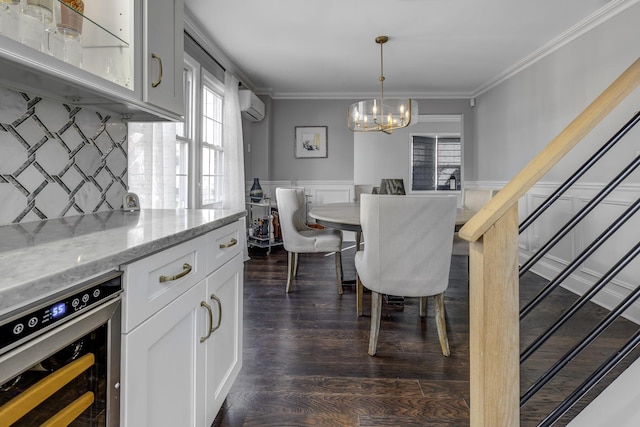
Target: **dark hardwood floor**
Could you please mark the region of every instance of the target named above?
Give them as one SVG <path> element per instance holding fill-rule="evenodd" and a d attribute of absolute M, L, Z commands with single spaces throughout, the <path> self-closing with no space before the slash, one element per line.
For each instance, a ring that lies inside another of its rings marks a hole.
<path fill-rule="evenodd" d="M 245 263 L 244 320 L 244 355 L 243 368 L 213 425 L 217 427 L 296 426 L 357 426 L 362 427 L 385 426 L 469 426 L 469 347 L 467 261 L 465 257 L 453 257 L 450 284 L 445 297 L 451 357 L 442 356 L 431 304 L 426 319 L 418 317 L 417 299 L 407 299 L 403 308 L 386 305 L 383 310 L 377 354 L 374 358 L 367 355 L 370 321 L 370 297 L 365 293 L 365 316 L 355 317 L 355 296 L 353 287 L 346 287 L 343 295 L 338 295 L 334 279 L 334 257 L 320 254 L 301 254 L 299 273 L 291 293 L 285 294 L 287 256 L 283 248 L 275 248 L 270 256 L 260 249 L 250 251 L 251 260 Z M 638 328 L 627 321 L 618 321 L 595 347 L 595 355 L 578 358 L 567 373 L 542 390 L 522 410 L 522 426 L 533 426 L 588 374 L 584 367 L 595 366 L 607 357 L 613 345 L 618 345 Z M 523 390 L 569 347 L 580 329 L 597 321 L 604 311 L 593 305 L 522 365 Z M 554 318 L 551 313 L 561 311 L 577 297 L 567 291 L 559 291 L 542 307 L 522 323 L 522 343 L 526 344 Z M 521 299 L 529 300 L 545 282 L 537 276 L 529 274 L 522 280 Z M 352 259 L 355 249 L 348 249 L 342 254 L 346 278 L 356 277 Z"/>

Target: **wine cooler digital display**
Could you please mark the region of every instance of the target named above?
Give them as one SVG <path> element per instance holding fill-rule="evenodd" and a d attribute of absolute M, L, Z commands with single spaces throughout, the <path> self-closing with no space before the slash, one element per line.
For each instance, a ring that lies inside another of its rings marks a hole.
<path fill-rule="evenodd" d="M 51 318 L 55 320 L 56 319 L 62 317 L 67 312 L 66 306 L 67 308 L 66 303 L 57 303 L 57 304 L 52 307 L 51 306 L 50 312 L 51 314 Z"/>
<path fill-rule="evenodd" d="M 0 325 L 0 355 L 34 336 L 49 329 L 64 320 L 73 317 L 81 312 L 92 308 L 107 299 L 119 294 L 122 290 L 121 275 L 119 274 L 109 280 L 84 288 L 66 296 L 62 296 L 49 302 L 44 303 L 32 309 L 21 312 L 7 320 Z"/>

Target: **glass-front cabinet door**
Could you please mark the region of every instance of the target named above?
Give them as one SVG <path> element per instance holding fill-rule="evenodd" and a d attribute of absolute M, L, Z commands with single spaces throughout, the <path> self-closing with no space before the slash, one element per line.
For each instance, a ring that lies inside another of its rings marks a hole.
<path fill-rule="evenodd" d="M 0 0 L 0 34 L 31 48 L 134 91 L 133 64 L 133 2 L 129 0 Z"/>
<path fill-rule="evenodd" d="M 0 0 L 0 85 L 39 96 L 46 97 L 70 104 L 94 106 L 121 114 L 123 118 L 138 121 L 181 120 L 183 113 L 182 91 L 183 35 L 183 0 Z"/>
<path fill-rule="evenodd" d="M 83 32 L 81 41 L 82 51 L 82 61 L 80 67 L 94 74 L 132 90 L 134 89 L 134 72 L 133 57 L 134 51 L 132 26 L 133 28 L 133 2 L 129 0 L 114 0 L 106 1 L 87 0 L 85 4 L 85 15 L 77 18 L 85 18 L 86 28 Z M 70 0 L 60 0 L 61 10 L 66 9 L 61 4 Z M 54 56 L 59 57 L 59 53 L 54 51 Z"/>

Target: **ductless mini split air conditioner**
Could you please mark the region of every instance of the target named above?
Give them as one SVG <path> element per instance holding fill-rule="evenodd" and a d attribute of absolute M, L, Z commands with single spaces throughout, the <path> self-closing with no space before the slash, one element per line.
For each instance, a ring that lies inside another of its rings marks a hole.
<path fill-rule="evenodd" d="M 252 91 L 248 90 L 239 90 L 239 97 L 240 107 L 243 117 L 250 121 L 256 122 L 260 121 L 264 118 L 265 112 L 265 105 Z"/>

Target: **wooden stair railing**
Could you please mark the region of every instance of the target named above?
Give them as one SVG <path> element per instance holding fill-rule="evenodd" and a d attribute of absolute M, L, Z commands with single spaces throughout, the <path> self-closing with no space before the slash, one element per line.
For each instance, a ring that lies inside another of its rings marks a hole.
<path fill-rule="evenodd" d="M 518 214 L 518 200 L 524 195 L 630 93 L 640 84 L 640 57 L 628 68 L 482 208 L 459 232 L 460 237 L 470 242 L 469 269 L 470 327 L 470 427 L 514 427 L 520 425 L 519 336 Z"/>

